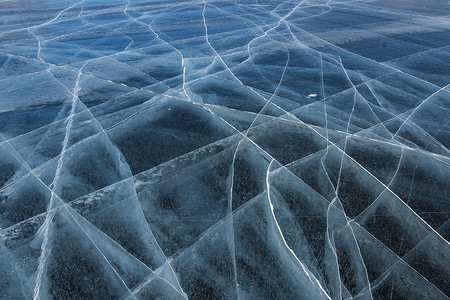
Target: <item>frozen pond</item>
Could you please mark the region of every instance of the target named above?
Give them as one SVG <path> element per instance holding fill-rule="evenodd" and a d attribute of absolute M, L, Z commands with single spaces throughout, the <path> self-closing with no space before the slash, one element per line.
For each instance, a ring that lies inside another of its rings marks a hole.
<path fill-rule="evenodd" d="M 198 1 L 0 0 L 0 299 L 449 299 L 450 293 L 450 3 L 446 0 L 392 0 Z"/>

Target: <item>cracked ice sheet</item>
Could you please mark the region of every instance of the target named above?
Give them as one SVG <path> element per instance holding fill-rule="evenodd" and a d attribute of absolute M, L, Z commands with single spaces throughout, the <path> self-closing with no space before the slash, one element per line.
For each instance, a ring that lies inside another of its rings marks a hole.
<path fill-rule="evenodd" d="M 304 0 L 300 1 L 108 1 L 83 0 L 79 1 L 5 1 L 0 4 L 0 299 L 102 298 L 161 299 L 448 299 L 450 212 L 449 106 L 450 95 L 448 2 L 444 1 L 353 1 Z"/>

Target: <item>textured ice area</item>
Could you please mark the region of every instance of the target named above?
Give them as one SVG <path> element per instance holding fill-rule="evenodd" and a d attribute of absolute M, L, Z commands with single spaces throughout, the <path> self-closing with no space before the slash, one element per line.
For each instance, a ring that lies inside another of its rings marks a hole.
<path fill-rule="evenodd" d="M 91 0 L 0 0 L 0 299 L 450 299 L 450 281 L 450 3 L 446 0 L 336 0 L 254 1 Z"/>

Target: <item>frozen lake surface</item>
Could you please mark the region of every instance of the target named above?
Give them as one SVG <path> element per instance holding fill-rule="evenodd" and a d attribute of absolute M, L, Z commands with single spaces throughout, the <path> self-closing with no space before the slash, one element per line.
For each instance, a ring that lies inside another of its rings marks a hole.
<path fill-rule="evenodd" d="M 390 0 L 200 1 L 0 0 L 0 299 L 450 299 L 450 3 L 446 0 Z"/>

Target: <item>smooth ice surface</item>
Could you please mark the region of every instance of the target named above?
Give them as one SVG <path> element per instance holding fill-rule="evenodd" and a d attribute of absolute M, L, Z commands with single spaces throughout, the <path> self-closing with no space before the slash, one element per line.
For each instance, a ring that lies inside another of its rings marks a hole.
<path fill-rule="evenodd" d="M 0 299 L 450 299 L 450 127 L 450 3 L 446 0 L 312 0 L 254 1 L 91 0 L 0 0 Z"/>

